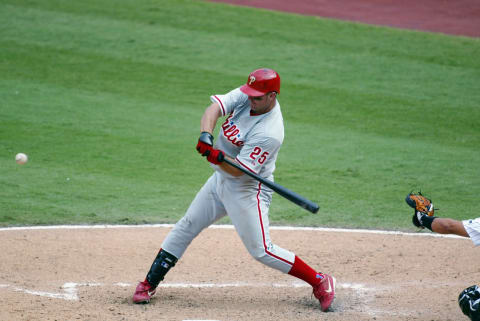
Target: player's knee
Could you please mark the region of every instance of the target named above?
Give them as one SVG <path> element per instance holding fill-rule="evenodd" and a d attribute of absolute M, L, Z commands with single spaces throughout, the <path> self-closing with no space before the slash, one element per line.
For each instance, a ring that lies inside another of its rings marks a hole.
<path fill-rule="evenodd" d="M 271 260 L 271 254 L 270 256 L 264 247 L 257 247 L 259 248 L 249 249 L 249 251 L 250 255 L 257 261 L 258 261 L 264 264 L 269 265 L 269 263 Z"/>
<path fill-rule="evenodd" d="M 263 253 L 259 253 L 255 255 L 253 255 L 253 258 L 258 261 L 262 263 L 266 264 L 266 263 L 269 258 L 269 257 L 264 251 Z"/>
<path fill-rule="evenodd" d="M 249 248 L 247 249 L 250 255 L 256 260 L 262 262 L 267 256 L 267 254 L 263 247 L 259 248 Z"/>
<path fill-rule="evenodd" d="M 180 233 L 186 237 L 190 237 L 192 239 L 197 236 L 200 232 L 201 231 L 200 224 L 197 224 L 199 223 L 193 221 L 190 217 L 186 215 L 182 219 L 177 222 L 174 228 L 175 231 Z"/>

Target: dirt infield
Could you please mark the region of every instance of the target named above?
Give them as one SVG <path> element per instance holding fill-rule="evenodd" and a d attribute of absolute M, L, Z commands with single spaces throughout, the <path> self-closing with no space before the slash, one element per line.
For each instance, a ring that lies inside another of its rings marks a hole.
<path fill-rule="evenodd" d="M 349 0 L 298 0 L 294 1 L 280 0 L 209 0 L 213 2 L 224 2 L 234 4 L 275 10 L 344 20 L 408 29 L 474 37 L 480 37 L 480 1 L 476 0 L 401 0 L 371 0 L 367 1 Z"/>
<path fill-rule="evenodd" d="M 147 227 L 20 229 L 0 229 L 0 320 L 257 320 L 273 321 L 296 320 L 360 321 L 365 320 L 412 321 L 456 321 L 467 320 L 460 311 L 456 302 L 459 291 L 480 281 L 480 254 L 470 240 L 462 238 L 444 238 L 420 235 L 368 233 L 364 231 L 271 229 L 271 236 L 275 243 L 294 252 L 313 267 L 337 278 L 337 294 L 331 312 L 322 313 L 308 285 L 292 277 L 270 269 L 253 260 L 246 251 L 233 229 L 221 227 L 210 228 L 201 233 L 166 279 L 149 305 L 134 305 L 131 298 L 137 282 L 143 279 L 162 241 L 171 227 Z M 480 0 L 447 0 L 401 1 L 401 7 L 391 5 L 399 1 L 327 1 L 323 0 L 301 1 L 231 1 L 233 3 L 391 26 L 480 37 Z"/>
<path fill-rule="evenodd" d="M 136 283 L 143 279 L 160 245 L 171 227 L 153 227 L 132 227 L 68 229 L 0 230 L 0 320 L 276 320 L 426 320 L 467 320 L 461 313 L 456 302 L 459 292 L 480 279 L 480 262 L 478 251 L 468 239 L 337 231 L 272 229 L 271 234 L 275 243 L 291 250 L 319 270 L 331 273 L 337 280 L 337 295 L 331 312 L 321 313 L 318 303 L 311 295 L 310 287 L 304 282 L 270 269 L 253 260 L 244 248 L 234 230 L 230 228 L 210 228 L 202 232 L 176 266 L 171 271 L 150 305 L 134 305 L 131 299 Z"/>

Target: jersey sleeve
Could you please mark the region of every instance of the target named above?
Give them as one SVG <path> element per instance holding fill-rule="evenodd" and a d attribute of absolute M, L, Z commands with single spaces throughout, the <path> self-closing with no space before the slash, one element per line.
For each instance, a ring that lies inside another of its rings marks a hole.
<path fill-rule="evenodd" d="M 248 99 L 247 95 L 240 91 L 240 87 L 233 90 L 226 94 L 220 95 L 213 95 L 210 97 L 211 101 L 219 104 L 221 111 L 223 117 L 229 114 L 237 107 L 244 105 Z"/>
<path fill-rule="evenodd" d="M 281 146 L 281 142 L 275 138 L 269 137 L 264 137 L 258 138 L 254 137 L 247 140 L 245 144 L 236 158 L 237 162 L 250 171 L 256 174 L 260 173 L 263 167 L 267 167 L 271 170 L 267 171 L 272 173 L 275 166 L 276 157 Z"/>
<path fill-rule="evenodd" d="M 466 220 L 462 221 L 462 222 L 466 231 L 470 237 L 475 246 L 480 246 L 480 217 L 475 219 Z"/>

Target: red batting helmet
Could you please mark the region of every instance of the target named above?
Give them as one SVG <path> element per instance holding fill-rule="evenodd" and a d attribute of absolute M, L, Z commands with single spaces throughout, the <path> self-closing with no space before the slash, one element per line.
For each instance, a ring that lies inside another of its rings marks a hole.
<path fill-rule="evenodd" d="M 240 87 L 241 91 L 249 96 L 257 97 L 262 96 L 270 92 L 275 92 L 280 93 L 280 77 L 278 73 L 272 69 L 262 68 L 263 69 L 258 69 L 252 72 L 249 76 L 246 84 Z"/>

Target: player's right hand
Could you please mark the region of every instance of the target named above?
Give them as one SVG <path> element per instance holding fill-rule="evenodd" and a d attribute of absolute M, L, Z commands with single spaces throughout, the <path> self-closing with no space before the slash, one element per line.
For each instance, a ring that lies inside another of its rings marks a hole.
<path fill-rule="evenodd" d="M 213 164 L 218 165 L 225 160 L 225 155 L 223 151 L 216 149 L 212 149 L 207 157 L 207 160 Z"/>
<path fill-rule="evenodd" d="M 199 138 L 196 148 L 198 152 L 204 156 L 209 156 L 210 153 L 213 148 L 213 136 L 208 132 L 202 132 Z"/>

